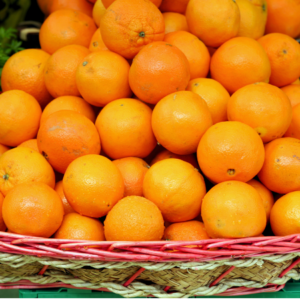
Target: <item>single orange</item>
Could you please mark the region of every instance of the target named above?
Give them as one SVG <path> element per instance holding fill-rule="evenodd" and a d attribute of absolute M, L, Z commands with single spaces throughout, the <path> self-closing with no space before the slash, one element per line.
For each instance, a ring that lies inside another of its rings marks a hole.
<path fill-rule="evenodd" d="M 280 87 L 288 85 L 292 83 L 299 78 L 300 74 L 300 46 L 298 42 L 292 38 L 286 35 L 279 33 L 273 33 L 264 36 L 258 40 L 265 50 L 269 58 L 271 65 L 271 71 L 270 84 Z"/>
<path fill-rule="evenodd" d="M 100 28 L 98 28 L 95 32 L 90 42 L 89 50 L 92 52 L 99 51 L 108 50 L 108 49 L 104 43 L 102 38 Z"/>
<path fill-rule="evenodd" d="M 3 68 L 1 78 L 1 84 L 3 92 L 11 90 L 21 90 L 31 95 L 39 102 L 41 106 L 45 106 L 52 98 L 46 87 L 44 80 L 44 73 L 45 67 L 50 55 L 44 51 L 40 49 L 26 49 L 15 54 L 10 57 L 6 62 Z"/>
<path fill-rule="evenodd" d="M 4 198 L 2 194 L 0 192 L 0 231 L 6 231 L 6 226 L 3 219 L 2 213 L 2 209 Z"/>
<path fill-rule="evenodd" d="M 123 56 L 128 59 L 132 59 L 145 45 L 155 41 L 162 41 L 164 37 L 164 29 L 165 29 L 163 16 L 157 7 L 149 0 L 139 1 L 141 0 L 118 0 L 110 5 L 106 12 L 101 19 L 100 28 L 103 40 L 108 49 Z"/>
<path fill-rule="evenodd" d="M 16 186 L 23 183 L 41 182 L 47 184 L 53 189 L 55 185 L 55 175 L 53 169 L 41 154 L 29 148 L 25 147 L 18 147 L 5 152 L 0 158 L 0 193 L 6 196 L 8 192 Z"/>
<path fill-rule="evenodd" d="M 298 78 L 291 84 L 294 85 L 300 85 L 300 78 Z"/>
<path fill-rule="evenodd" d="M 13 90 L 2 93 L 0 96 L 0 109 L 1 113 L 0 122 L 0 143 L 6 146 L 14 147 L 29 139 L 35 138 L 38 130 L 42 111 L 40 106 L 34 97 L 27 93 L 20 90 Z"/>
<path fill-rule="evenodd" d="M 250 185 L 253 187 L 254 187 L 261 197 L 266 214 L 267 220 L 271 219 L 270 218 L 270 213 L 272 208 L 274 204 L 274 197 L 271 191 L 264 186 L 263 184 L 258 181 L 254 179 L 251 180 L 246 183 Z"/>
<path fill-rule="evenodd" d="M 59 239 L 84 240 L 87 241 L 105 241 L 104 233 L 104 229 L 102 223 L 98 220 L 83 216 L 80 215 L 74 212 L 75 213 L 70 213 L 64 216 L 62 223 L 60 227 L 55 234 L 54 238 Z"/>
<path fill-rule="evenodd" d="M 185 155 L 179 155 L 171 152 L 167 150 L 163 150 L 157 154 L 151 162 L 151 166 L 156 163 L 162 160 L 172 158 L 180 159 L 191 164 L 195 169 L 199 168 L 197 161 L 194 155 L 193 154 Z"/>
<path fill-rule="evenodd" d="M 107 104 L 101 111 L 96 120 L 96 124 L 100 137 L 103 150 L 110 158 L 117 159 L 127 157 L 137 157 L 144 158 L 148 156 L 155 147 L 157 143 L 152 130 L 151 124 L 152 110 L 145 104 L 138 100 L 132 99 L 119 99 Z"/>
<path fill-rule="evenodd" d="M 212 79 L 208 78 L 197 78 L 190 81 L 187 87 L 187 90 L 195 93 L 199 95 L 207 104 L 213 120 L 213 124 L 220 122 L 227 121 L 227 106 L 230 96 L 226 89 L 218 82 Z"/>
<path fill-rule="evenodd" d="M 300 140 L 293 138 L 285 137 L 287 138 L 283 138 L 277 139 L 265 145 L 265 161 L 261 170 L 258 175 L 259 179 L 266 187 L 272 191 L 280 194 L 284 194 L 295 191 L 300 190 L 300 175 L 299 171 L 300 165 Z"/>
<path fill-rule="evenodd" d="M 16 186 L 15 188 L 8 193 L 3 202 L 2 211 L 4 221 L 10 231 L 19 234 L 48 238 L 52 236 L 61 225 L 63 218 L 63 208 L 61 200 L 55 191 L 44 183 L 39 183 L 27 183 Z"/>
<path fill-rule="evenodd" d="M 77 88 L 84 99 L 89 103 L 93 105 L 102 107 L 114 100 L 131 96 L 132 93 L 129 86 L 128 76 L 130 67 L 129 63 L 124 58 L 117 54 L 110 51 L 98 51 L 90 54 L 84 58 L 77 69 L 76 78 Z"/>
<path fill-rule="evenodd" d="M 165 34 L 166 34 L 179 31 L 189 31 L 188 25 L 187 22 L 185 15 L 177 13 L 171 12 L 166 12 L 162 14 L 164 19 L 165 25 Z"/>
<path fill-rule="evenodd" d="M 89 217 L 98 218 L 105 216 L 119 200 L 123 198 L 124 194 L 124 182 L 120 171 L 108 158 L 98 155 L 86 155 L 76 159 L 70 164 L 63 178 L 63 187 L 66 198 L 76 212 Z"/>
<path fill-rule="evenodd" d="M 184 31 L 178 31 L 176 32 L 172 32 L 165 35 L 164 41 L 173 45 L 177 47 L 184 53 L 188 60 L 190 69 L 190 79 L 201 78 L 205 78 L 208 73 L 210 65 L 210 55 L 208 50 L 204 43 L 199 40 L 196 36 L 188 32 Z"/>
<path fill-rule="evenodd" d="M 300 227 L 299 223 L 300 213 L 300 191 L 296 191 L 287 194 L 278 199 L 275 203 L 271 211 L 270 220 L 271 226 L 273 233 L 277 236 L 283 236 L 300 233 Z"/>
<path fill-rule="evenodd" d="M 163 147 L 172 152 L 181 155 L 188 155 L 196 152 L 200 139 L 209 127 L 212 126 L 212 118 L 206 102 L 198 95 L 189 91 L 181 91 L 169 95 L 158 102 L 153 111 L 152 120 L 152 126 L 154 134 L 157 140 Z"/>
<path fill-rule="evenodd" d="M 210 238 L 207 233 L 205 227 L 203 223 L 195 220 L 191 220 L 193 221 L 174 223 L 167 227 L 165 230 L 163 239 L 164 239 L 168 241 L 196 241 Z"/>
<path fill-rule="evenodd" d="M 200 212 L 202 200 L 206 192 L 206 189 L 203 177 L 192 165 L 179 159 L 169 158 L 156 163 L 151 167 L 144 178 L 143 189 L 144 196 L 158 206 L 162 213 L 165 221 L 174 222 L 181 222 L 191 220 L 197 217 Z"/>
<path fill-rule="evenodd" d="M 212 0 L 208 1 L 196 0 L 190 0 L 187 6 L 186 15 L 189 30 L 208 46 L 214 47 L 218 47 L 227 41 L 237 36 L 240 22 L 240 15 L 239 8 L 235 0 Z"/>
<path fill-rule="evenodd" d="M 51 4 L 53 0 L 37 0 L 37 3 L 42 12 L 47 16 L 47 14 L 48 16 L 50 12 L 49 12 Z"/>
<path fill-rule="evenodd" d="M 114 0 L 102 0 L 103 3 L 105 8 L 107 8 L 114 2 L 116 1 Z M 160 6 L 162 0 L 152 0 L 150 1 L 158 7 Z"/>
<path fill-rule="evenodd" d="M 89 47 L 89 44 L 92 37 L 97 28 L 92 18 L 81 12 L 69 9 L 62 9 L 54 12 L 45 20 L 40 30 L 39 37 L 41 48 L 48 53 L 52 54 L 59 49 L 65 46 L 74 44 L 79 45 L 86 47 Z"/>
<path fill-rule="evenodd" d="M 115 160 L 113 162 L 121 172 L 124 181 L 125 189 L 124 196 L 143 196 L 143 182 L 145 175 L 150 167 L 145 161 L 139 158 L 135 157 L 128 157 Z"/>
<path fill-rule="evenodd" d="M 217 183 L 234 180 L 246 182 L 256 176 L 263 166 L 265 156 L 263 143 L 256 131 L 249 126 L 240 122 L 229 121 L 227 122 L 221 122 L 214 125 L 207 130 L 200 141 L 197 152 L 198 162 L 201 169 L 206 177 L 213 182 Z"/>
<path fill-rule="evenodd" d="M 183 14 L 185 13 L 189 0 L 162 0 L 161 4 L 159 7 L 159 9 L 163 12 L 175 12 Z"/>
<path fill-rule="evenodd" d="M 285 137 L 289 137 L 296 138 L 300 140 L 300 104 L 298 104 L 292 108 L 292 120 L 290 125 L 288 129 L 284 135 Z"/>
<path fill-rule="evenodd" d="M 92 14 L 94 21 L 99 28 L 100 24 L 102 18 L 106 11 L 106 9 L 104 5 L 103 4 L 102 0 L 97 0 L 94 5 L 93 8 Z"/>
<path fill-rule="evenodd" d="M 104 229 L 106 240 L 111 241 L 156 241 L 161 240 L 164 232 L 164 221 L 161 212 L 154 203 L 142 197 L 136 196 L 130 196 L 124 198 L 116 204 L 108 214 L 104 222 Z"/>
<path fill-rule="evenodd" d="M 58 181 L 55 186 L 55 190 L 61 199 L 62 201 L 64 211 L 64 215 L 75 212 L 75 211 L 70 204 L 66 198 L 64 192 L 63 187 L 63 183 L 62 181 Z"/>
<path fill-rule="evenodd" d="M 74 111 L 62 110 L 63 111 L 58 111 L 48 116 L 41 125 L 37 137 L 39 150 L 53 167 L 57 172 L 64 173 L 71 162 L 77 158 L 89 154 L 99 154 L 101 149 L 99 135 L 92 121 L 80 114 Z"/>
<path fill-rule="evenodd" d="M 190 69 L 188 60 L 181 50 L 174 46 L 166 42 L 154 42 L 144 47 L 134 59 L 129 72 L 129 83 L 132 90 L 137 97 L 143 101 L 151 104 L 155 104 L 166 96 L 177 91 L 183 91 L 187 87 L 190 77 Z"/>
<path fill-rule="evenodd" d="M 1 144 L 0 145 L 0 156 L 10 149 L 10 148 Z"/>
<path fill-rule="evenodd" d="M 48 104 L 43 111 L 41 119 L 41 123 L 42 123 L 53 113 L 58 112 L 56 111 L 68 110 L 76 112 L 82 115 L 83 115 L 89 119 L 94 123 L 95 121 L 95 113 L 91 105 L 81 98 L 80 97 L 70 96 L 62 96 L 55 99 Z"/>
<path fill-rule="evenodd" d="M 92 17 L 93 5 L 89 2 L 85 0 L 51 0 L 51 3 L 49 11 L 50 14 L 54 12 L 55 11 L 62 9 L 70 9 L 82 12 L 91 17 Z"/>
<path fill-rule="evenodd" d="M 206 229 L 209 236 L 213 238 L 236 238 L 253 237 L 262 233 L 266 226 L 266 215 L 260 194 L 253 187 L 243 182 L 233 181 L 227 181 L 216 185 L 205 195 L 201 209 L 201 214 Z"/>
<path fill-rule="evenodd" d="M 300 85 L 299 85 L 291 84 L 293 85 L 289 85 L 282 88 L 281 89 L 288 97 L 291 103 L 292 107 L 297 106 L 295 105 L 300 104 Z"/>
<path fill-rule="evenodd" d="M 292 116 L 292 108 L 288 97 L 278 88 L 270 84 L 260 82 L 243 87 L 234 93 L 229 100 L 227 110 L 229 121 L 238 121 L 246 124 L 255 129 L 262 139 L 263 142 L 266 143 L 278 138 L 282 137 L 287 130 L 291 122 Z"/>
<path fill-rule="evenodd" d="M 39 153 L 39 151 L 37 143 L 37 139 L 32 139 L 28 140 L 24 142 L 17 146 L 20 147 L 25 147 L 30 148 L 30 149 L 35 151 Z"/>
<path fill-rule="evenodd" d="M 238 37 L 230 40 L 222 45 L 214 54 L 211 61 L 211 77 L 223 85 L 229 93 L 233 93 L 239 89 L 249 84 L 259 82 L 268 82 L 271 75 L 271 66 L 267 55 L 263 47 L 256 40 L 246 37 Z"/>

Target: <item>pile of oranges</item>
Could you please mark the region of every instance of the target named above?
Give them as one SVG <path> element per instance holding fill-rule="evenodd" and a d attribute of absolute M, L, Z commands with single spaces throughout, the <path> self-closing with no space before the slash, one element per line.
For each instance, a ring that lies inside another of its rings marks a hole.
<path fill-rule="evenodd" d="M 88 0 L 37 0 L 46 17 L 40 31 L 40 49 L 26 49 L 10 57 L 3 68 L 1 83 L 3 92 L 0 96 L 0 230 L 30 236 L 103 241 L 122 241 L 193 240 L 216 238 L 237 238 L 261 236 L 269 223 L 274 235 L 279 236 L 300 233 L 300 46 L 295 39 L 300 35 L 300 4 L 298 0 Z"/>

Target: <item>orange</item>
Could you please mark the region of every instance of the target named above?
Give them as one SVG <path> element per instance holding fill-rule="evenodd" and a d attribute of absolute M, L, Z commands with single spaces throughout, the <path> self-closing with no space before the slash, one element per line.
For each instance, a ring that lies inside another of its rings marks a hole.
<path fill-rule="evenodd" d="M 52 236 L 61 225 L 63 218 L 63 208 L 61 200 L 55 191 L 44 183 L 29 183 L 18 185 L 11 191 L 8 194 L 5 198 L 3 203 L 2 212 L 4 221 L 10 231 L 19 234 L 48 238 Z"/>
<path fill-rule="evenodd" d="M 267 8 L 265 3 L 260 6 L 255 5 L 251 0 L 235 0 L 239 8 L 240 12 L 240 23 L 239 30 L 237 36 L 242 36 L 257 39 L 264 35 L 265 27 L 267 19 Z"/>
<path fill-rule="evenodd" d="M 113 162 L 121 172 L 124 181 L 125 189 L 124 196 L 143 196 L 143 182 L 145 175 L 150 167 L 145 161 L 139 158 L 135 157 L 128 157 L 115 160 Z"/>
<path fill-rule="evenodd" d="M 41 48 L 48 53 L 52 54 L 59 49 L 65 46 L 74 44 L 79 45 L 86 47 L 89 47 L 89 44 L 92 37 L 97 28 L 92 18 L 81 12 L 69 9 L 62 9 L 54 12 L 45 20 L 40 30 L 39 37 Z"/>
<path fill-rule="evenodd" d="M 300 5 L 299 0 L 267 0 L 268 13 L 268 17 L 266 27 L 266 33 L 272 33 L 274 32 L 286 34 L 294 38 L 296 38 L 300 33 L 300 17 L 299 19 L 300 11 Z"/>
<path fill-rule="evenodd" d="M 37 143 L 37 139 L 32 139 L 28 140 L 24 142 L 17 146 L 20 147 L 26 147 L 37 152 L 39 152 L 38 146 Z"/>
<path fill-rule="evenodd" d="M 261 170 L 258 175 L 259 179 L 266 187 L 272 191 L 280 194 L 284 194 L 295 191 L 300 190 L 300 175 L 299 171 L 300 165 L 300 140 L 293 138 L 281 138 L 268 143 L 265 147 L 265 161 L 263 166 Z"/>
<path fill-rule="evenodd" d="M 292 83 L 299 78 L 300 74 L 300 47 L 299 43 L 290 37 L 286 35 L 278 33 L 274 33 L 264 36 L 257 41 L 262 45 L 266 52 L 269 58 L 271 65 L 271 71 L 270 84 L 280 87 L 288 85 Z"/>
<path fill-rule="evenodd" d="M 64 211 L 64 215 L 75 212 L 75 211 L 70 204 L 66 198 L 63 189 L 63 183 L 62 181 L 58 181 L 55 186 L 55 190 L 61 199 L 62 201 Z"/>
<path fill-rule="evenodd" d="M 287 194 L 278 199 L 274 205 L 271 211 L 270 221 L 272 230 L 274 234 L 278 236 L 282 236 L 300 233 L 300 227 L 299 223 L 300 213 L 300 191 L 296 191 Z"/>
<path fill-rule="evenodd" d="M 97 155 L 86 155 L 75 160 L 70 164 L 63 178 L 63 188 L 68 201 L 76 212 L 89 217 L 98 218 L 106 215 L 118 201 L 122 199 L 124 195 L 124 184 L 122 176 L 119 170 L 108 158 Z"/>
<path fill-rule="evenodd" d="M 2 213 L 2 209 L 4 198 L 2 194 L 0 192 L 0 231 L 4 231 L 6 230 L 6 226 L 3 219 Z"/>
<path fill-rule="evenodd" d="M 183 14 L 185 13 L 189 0 L 162 0 L 161 4 L 159 8 L 162 12 L 175 12 Z"/>
<path fill-rule="evenodd" d="M 178 31 L 189 31 L 187 21 L 185 15 L 177 13 L 171 12 L 166 12 L 162 14 L 164 19 L 165 25 L 165 34 Z"/>
<path fill-rule="evenodd" d="M 81 96 L 76 85 L 76 72 L 79 65 L 82 61 L 90 52 L 87 48 L 80 45 L 69 45 L 61 48 L 56 51 L 49 59 L 45 68 L 45 83 L 47 88 L 51 95 L 55 98 L 62 96 Z"/>
<path fill-rule="evenodd" d="M 190 0 L 187 6 L 186 13 L 187 22 L 191 33 L 195 35 L 208 46 L 214 47 L 218 47 L 227 41 L 237 36 L 240 22 L 240 15 L 239 8 L 235 0 L 212 0 L 208 1 L 196 0 Z"/>
<path fill-rule="evenodd" d="M 0 158 L 0 193 L 6 196 L 8 192 L 16 186 L 23 183 L 41 182 L 47 184 L 53 189 L 55 185 L 55 175 L 53 170 L 41 154 L 29 148 L 25 147 L 18 147 L 5 152 Z"/>
<path fill-rule="evenodd" d="M 190 79 L 201 78 L 205 78 L 208 74 L 210 63 L 210 55 L 208 50 L 204 43 L 200 41 L 197 37 L 192 34 L 188 32 L 182 31 L 176 31 L 178 32 L 173 32 L 166 34 L 164 41 L 173 45 L 177 47 L 184 53 L 188 60 L 190 69 Z"/>
<path fill-rule="evenodd" d="M 53 0 L 37 0 L 37 3 L 42 12 L 47 16 L 50 12 L 50 7 Z"/>
<path fill-rule="evenodd" d="M 70 9 L 78 11 L 80 11 L 91 17 L 92 17 L 93 5 L 87 1 L 85 0 L 52 0 L 51 3 L 51 5 L 49 11 L 50 14 L 54 12 L 55 11 L 62 9 Z"/>
<path fill-rule="evenodd" d="M 13 90 L 2 93 L 0 96 L 0 143 L 4 145 L 13 147 L 18 145 L 27 140 L 35 137 L 37 133 L 42 112 L 39 104 L 34 97 L 27 93 L 20 90 Z"/>
<path fill-rule="evenodd" d="M 297 105 L 293 107 L 292 114 L 292 120 L 290 125 L 284 136 L 296 138 L 300 140 L 300 104 L 297 104 Z"/>
<path fill-rule="evenodd" d="M 260 82 L 246 86 L 240 89 L 233 94 L 228 103 L 228 107 L 227 109 L 229 121 L 238 121 L 246 124 L 255 129 L 262 139 L 264 143 L 266 143 L 283 136 L 291 122 L 292 114 L 292 108 L 288 97 L 278 88 L 269 84 Z"/>
<path fill-rule="evenodd" d="M 104 43 L 102 38 L 100 28 L 98 28 L 95 32 L 90 42 L 89 50 L 92 52 L 104 50 L 108 50 L 108 49 Z"/>
<path fill-rule="evenodd" d="M 282 88 L 281 89 L 288 97 L 291 103 L 292 107 L 297 106 L 295 105 L 300 104 L 300 85 L 296 85 L 292 84 L 293 85 L 289 85 Z"/>
<path fill-rule="evenodd" d="M 206 229 L 209 236 L 213 238 L 236 238 L 253 237 L 262 233 L 266 226 L 266 215 L 260 194 L 253 187 L 243 182 L 233 181 L 227 181 L 216 185 L 204 196 L 201 210 L 201 214 Z"/>
<path fill-rule="evenodd" d="M 0 145 L 0 156 L 10 149 L 10 148 L 1 144 Z"/>
<path fill-rule="evenodd" d="M 57 172 L 64 173 L 71 162 L 77 158 L 89 154 L 99 154 L 101 149 L 99 135 L 93 123 L 86 117 L 76 112 L 72 111 L 62 110 L 63 111 L 58 111 L 49 115 L 41 125 L 37 137 L 39 150 Z"/>
<path fill-rule="evenodd" d="M 11 90 L 21 90 L 33 96 L 41 105 L 41 106 L 45 106 L 52 98 L 47 89 L 44 80 L 44 73 L 45 67 L 50 55 L 44 51 L 40 49 L 26 49 L 15 54 L 10 57 L 5 64 L 2 71 L 1 82 L 3 92 Z"/>
<path fill-rule="evenodd" d="M 265 156 L 263 143 L 256 131 L 249 126 L 240 122 L 229 121 L 227 122 L 221 122 L 214 125 L 207 130 L 200 141 L 197 152 L 198 162 L 201 169 L 206 177 L 213 182 L 217 183 L 234 180 L 246 182 L 250 180 L 257 175 L 263 165 Z"/>
<path fill-rule="evenodd" d="M 156 241 L 161 240 L 164 232 L 164 221 L 161 213 L 155 204 L 145 198 L 137 196 L 130 196 L 123 199 L 116 204 L 108 214 L 104 223 L 104 228 L 105 236 L 107 241 Z"/>
<path fill-rule="evenodd" d="M 214 54 L 211 61 L 211 77 L 223 85 L 229 93 L 233 93 L 239 89 L 249 84 L 259 82 L 268 82 L 271 74 L 271 66 L 267 55 L 263 47 L 256 41 L 247 37 L 238 37 L 230 40 L 222 45 Z"/>
<path fill-rule="evenodd" d="M 48 104 L 45 108 L 42 114 L 41 119 L 41 123 L 45 121 L 49 115 L 58 111 L 67 110 L 73 111 L 85 116 L 89 119 L 94 123 L 95 121 L 95 113 L 92 107 L 85 101 L 82 98 L 73 96 L 62 96 L 55 99 Z"/>
<path fill-rule="evenodd" d="M 291 84 L 294 85 L 299 85 L 300 83 L 300 78 L 298 78 Z"/>
<path fill-rule="evenodd" d="M 159 10 L 151 1 L 147 0 L 142 1 L 138 0 L 119 0 L 111 4 L 101 19 L 100 28 L 103 40 L 108 49 L 123 56 L 128 59 L 132 59 L 145 45 L 155 41 L 162 41 L 164 37 L 164 32 L 165 28 L 164 23 L 164 18 Z"/>
<path fill-rule="evenodd" d="M 193 154 L 185 155 L 179 155 L 171 152 L 167 150 L 163 150 L 154 157 L 154 158 L 151 162 L 151 166 L 156 163 L 162 160 L 172 158 L 180 159 L 191 164 L 195 169 L 199 168 L 198 164 Z"/>
<path fill-rule="evenodd" d="M 162 99 L 154 108 L 152 118 L 152 126 L 154 134 L 158 142 L 166 149 L 176 154 L 183 155 L 191 154 L 196 152 L 200 139 L 209 127 L 212 126 L 212 118 L 206 103 L 199 95 L 189 91 L 183 91 L 171 94 Z"/>
<path fill-rule="evenodd" d="M 192 220 L 194 221 L 190 221 L 177 223 L 172 224 L 165 229 L 164 236 L 163 238 L 168 241 L 196 241 L 210 238 L 207 233 L 203 223 L 195 220 Z"/>
<path fill-rule="evenodd" d="M 70 213 L 64 216 L 63 221 L 60 227 L 55 234 L 54 238 L 59 239 L 83 240 L 90 241 L 105 241 L 104 233 L 104 229 L 102 223 L 98 220 L 83 216 L 76 213 Z"/>
<path fill-rule="evenodd" d="M 263 201 L 263 205 L 266 213 L 267 221 L 270 219 L 270 213 L 272 208 L 274 204 L 274 198 L 272 192 L 268 189 L 262 184 L 258 181 L 254 179 L 251 180 L 246 183 L 250 185 L 253 187 L 254 187 L 261 197 L 262 201 Z"/>
<path fill-rule="evenodd" d="M 90 54 L 82 60 L 77 70 L 76 77 L 77 88 L 84 99 L 89 103 L 93 105 L 102 107 L 114 100 L 126 97 L 130 97 L 132 93 L 129 86 L 128 77 L 130 66 L 128 62 L 124 58 L 117 54 L 110 51 L 98 51 Z"/>
<path fill-rule="evenodd" d="M 103 3 L 106 8 L 107 8 L 114 2 L 116 1 L 114 0 L 102 0 Z M 150 1 L 158 7 L 160 6 L 162 0 L 152 0 Z"/>
<path fill-rule="evenodd" d="M 151 123 L 152 110 L 145 104 L 138 100 L 132 99 L 119 99 L 107 104 L 101 111 L 96 120 L 96 124 L 101 140 L 103 150 L 110 158 L 117 159 L 127 157 L 137 157 L 144 158 L 148 156 L 156 146 L 156 141 L 152 130 Z"/>
<path fill-rule="evenodd" d="M 190 69 L 188 60 L 181 50 L 174 46 L 166 42 L 154 42 L 144 47 L 134 59 L 129 72 L 129 83 L 132 90 L 139 99 L 150 104 L 155 104 L 164 97 L 172 93 L 185 90 L 190 78 Z"/>
<path fill-rule="evenodd" d="M 143 189 L 144 196 L 158 206 L 162 213 L 165 221 L 172 222 L 181 222 L 191 220 L 197 217 L 200 212 L 202 200 L 206 192 L 206 189 L 203 177 L 192 165 L 179 159 L 169 158 L 156 163 L 151 167 L 144 178 Z"/>
<path fill-rule="evenodd" d="M 99 28 L 100 24 L 102 18 L 106 11 L 106 9 L 104 5 L 103 4 L 102 0 L 97 0 L 94 5 L 93 8 L 92 14 L 94 21 Z"/>
<path fill-rule="evenodd" d="M 218 82 L 212 79 L 208 78 L 197 78 L 190 81 L 187 87 L 187 90 L 195 93 L 199 95 L 207 104 L 213 120 L 213 124 L 224 121 L 227 121 L 227 104 L 230 98 L 230 96 L 226 89 Z"/>

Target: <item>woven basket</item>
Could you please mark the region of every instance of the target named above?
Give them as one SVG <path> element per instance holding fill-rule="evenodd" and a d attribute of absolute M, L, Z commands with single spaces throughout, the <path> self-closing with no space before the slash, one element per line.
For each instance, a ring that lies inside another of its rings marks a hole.
<path fill-rule="evenodd" d="M 150 295 L 167 298 L 212 295 L 220 295 L 224 296 L 243 295 L 264 292 L 273 292 L 282 289 L 287 281 L 292 278 L 296 280 L 300 280 L 300 234 L 286 237 L 267 237 L 236 239 L 215 239 L 192 242 L 168 242 L 164 241 L 154 242 L 93 242 L 36 238 L 4 233 L 0 233 L 0 288 L 37 288 L 64 287 L 81 288 L 110 291 L 126 297 L 144 297 Z"/>

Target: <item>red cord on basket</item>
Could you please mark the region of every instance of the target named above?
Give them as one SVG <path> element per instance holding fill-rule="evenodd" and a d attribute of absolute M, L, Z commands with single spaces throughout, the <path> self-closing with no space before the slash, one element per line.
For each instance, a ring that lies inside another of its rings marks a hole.
<path fill-rule="evenodd" d="M 47 265 L 45 265 L 38 274 L 39 275 L 43 275 L 49 266 Z"/>
<path fill-rule="evenodd" d="M 292 269 L 298 264 L 300 263 L 300 258 L 299 258 L 295 261 L 287 268 L 279 275 L 279 278 L 283 277 L 284 275 Z"/>
<path fill-rule="evenodd" d="M 171 288 L 170 286 L 166 286 L 164 289 L 165 293 L 166 292 Z"/>
<path fill-rule="evenodd" d="M 141 274 L 145 269 L 146 268 L 140 268 L 132 277 L 123 284 L 124 287 L 126 287 Z"/>
<path fill-rule="evenodd" d="M 235 266 L 231 266 L 229 269 L 220 276 L 212 283 L 211 283 L 209 287 L 211 287 L 215 285 L 220 281 L 234 269 L 235 269 Z"/>

